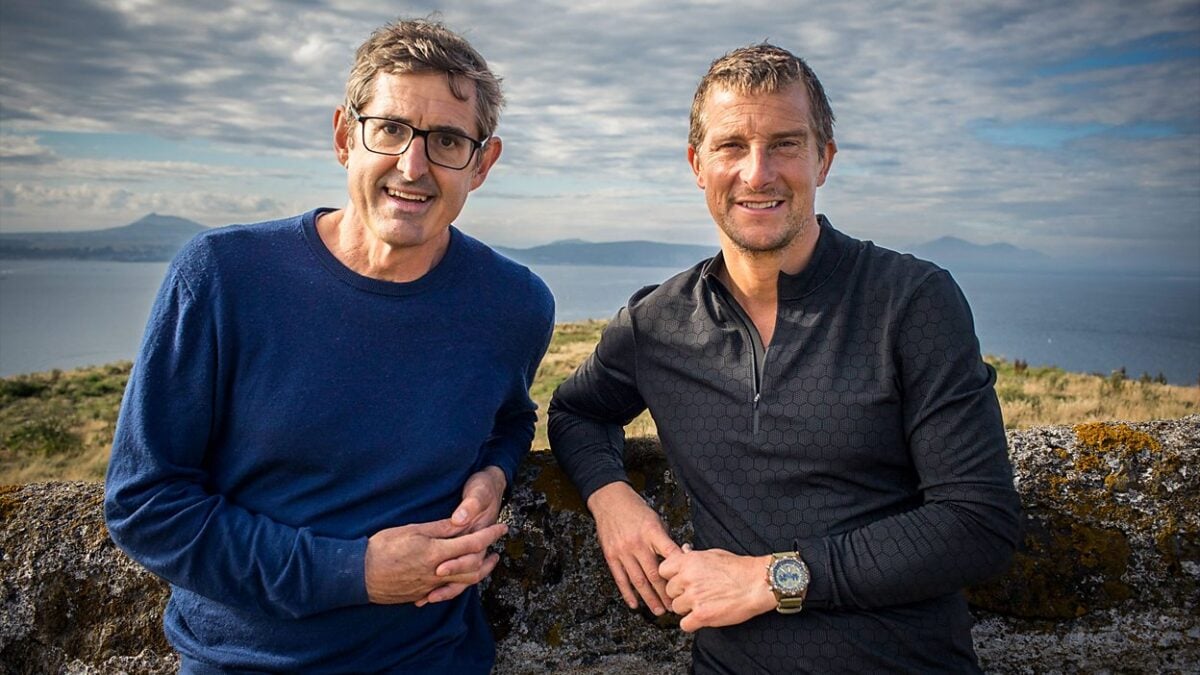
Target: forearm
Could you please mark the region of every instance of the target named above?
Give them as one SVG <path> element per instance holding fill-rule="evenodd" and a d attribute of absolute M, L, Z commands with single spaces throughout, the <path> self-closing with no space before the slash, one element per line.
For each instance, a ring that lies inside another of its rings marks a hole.
<path fill-rule="evenodd" d="M 557 397 L 550 404 L 549 440 L 556 460 L 586 501 L 599 489 L 614 482 L 628 482 L 623 456 L 624 438 L 623 426 L 615 423 L 606 423 L 591 419 L 570 411 L 561 399 Z"/>
<path fill-rule="evenodd" d="M 1002 506 L 965 506 L 961 503 L 933 503 L 870 524 L 852 531 L 820 538 L 802 539 L 798 542 L 802 556 L 810 568 L 812 576 L 806 606 L 834 608 L 870 608 L 903 604 L 953 593 L 1002 571 L 1008 563 L 1015 546 L 1015 516 Z M 1002 494 L 996 494 L 996 504 L 1007 503 Z"/>
<path fill-rule="evenodd" d="M 109 475 L 106 500 L 106 518 L 112 538 L 124 551 L 155 574 L 175 585 L 232 606 L 277 616 L 298 617 L 366 601 L 363 565 L 367 539 L 340 539 L 320 536 L 306 528 L 293 528 L 245 510 L 223 498 L 205 493 L 200 485 L 183 480 L 129 480 L 118 471 Z"/>

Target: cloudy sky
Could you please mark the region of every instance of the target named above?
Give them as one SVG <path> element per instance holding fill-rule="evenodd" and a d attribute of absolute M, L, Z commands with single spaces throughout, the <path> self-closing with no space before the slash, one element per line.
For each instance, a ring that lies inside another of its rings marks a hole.
<path fill-rule="evenodd" d="M 400 15 L 423 16 L 436 9 L 450 26 L 466 34 L 503 78 L 509 103 L 501 119 L 504 156 L 459 219 L 460 227 L 494 244 L 531 245 L 566 238 L 715 243 L 713 227 L 685 161 L 687 113 L 694 87 L 712 59 L 737 46 L 768 40 L 806 57 L 825 85 L 838 120 L 835 132 L 840 150 L 817 207 L 845 232 L 901 248 L 949 234 L 983 244 L 1003 241 L 1062 257 L 1086 255 L 1200 271 L 1200 1 L 1130 1 L 834 2 L 619 0 L 535 0 L 391 3 L 360 0 L 250 0 L 197 2 L 141 0 L 2 0 L 0 15 L 0 232 L 122 226 L 150 212 L 183 216 L 211 226 L 272 218 L 345 202 L 344 173 L 331 152 L 331 122 L 355 48 L 375 27 Z"/>

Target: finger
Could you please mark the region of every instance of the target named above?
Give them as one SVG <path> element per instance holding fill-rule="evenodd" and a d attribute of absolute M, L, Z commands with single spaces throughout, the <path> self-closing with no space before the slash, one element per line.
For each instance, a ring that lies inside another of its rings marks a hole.
<path fill-rule="evenodd" d="M 677 554 L 668 557 L 661 562 L 658 569 L 659 575 L 665 579 L 670 580 L 681 572 L 683 560 L 681 555 Z"/>
<path fill-rule="evenodd" d="M 665 609 L 662 597 L 652 580 L 647 575 L 648 571 L 645 564 L 633 557 L 625 567 L 631 583 L 651 611 L 656 615 L 661 615 Z M 654 576 L 662 583 L 657 574 L 657 563 L 650 565 L 654 570 Z"/>
<path fill-rule="evenodd" d="M 486 557 L 478 570 L 467 575 L 467 580 L 460 580 L 449 583 L 435 589 L 419 602 L 418 607 L 428 603 L 443 602 L 455 598 L 468 588 L 481 582 L 491 574 L 498 564 L 500 558 L 498 554 L 493 553 Z"/>
<path fill-rule="evenodd" d="M 473 495 L 462 499 L 462 501 L 454 511 L 454 515 L 450 515 L 450 521 L 459 526 L 466 526 L 471 521 L 475 519 L 475 515 L 480 513 L 482 509 L 477 498 Z"/>
<path fill-rule="evenodd" d="M 482 552 L 479 553 L 471 553 L 445 561 L 439 564 L 434 573 L 440 577 L 452 576 L 471 573 L 478 570 L 483 564 L 485 556 Z"/>
<path fill-rule="evenodd" d="M 431 591 L 427 596 L 417 603 L 418 607 L 428 604 L 448 601 L 458 596 L 470 586 L 464 583 L 447 584 Z"/>
<path fill-rule="evenodd" d="M 650 544 L 656 554 L 664 558 L 684 552 L 670 537 L 660 522 L 660 527 L 655 531 L 651 531 Z"/>
<path fill-rule="evenodd" d="M 636 609 L 638 605 L 637 596 L 619 559 L 606 557 L 609 568 L 618 589 L 627 606 L 631 609 Z"/>
<path fill-rule="evenodd" d="M 645 575 L 656 595 L 659 602 L 665 609 L 670 610 L 671 599 L 666 590 L 667 580 L 659 573 L 660 562 L 657 557 L 651 556 L 641 556 L 639 562 Z"/>
<path fill-rule="evenodd" d="M 682 617 L 691 614 L 694 608 L 692 601 L 693 599 L 681 590 L 678 597 L 674 599 L 673 604 L 672 611 L 676 614 Z"/>
<path fill-rule="evenodd" d="M 416 523 L 405 527 L 428 537 L 439 539 L 446 539 L 456 537 L 465 533 L 465 529 L 463 526 L 454 524 L 450 518 L 422 523 Z M 393 528 L 398 530 L 402 528 Z"/>
<path fill-rule="evenodd" d="M 666 592 L 672 602 L 672 611 L 679 613 L 678 608 L 674 607 L 683 592 L 683 583 L 677 579 L 671 579 L 666 586 Z"/>
<path fill-rule="evenodd" d="M 468 571 L 440 578 L 446 584 L 453 584 L 457 583 L 471 585 L 477 584 L 487 577 L 494 570 L 498 563 L 499 559 L 499 555 L 495 553 L 491 553 L 484 557 L 478 566 Z"/>
<path fill-rule="evenodd" d="M 448 538 L 435 542 L 438 548 L 437 554 L 443 561 L 474 553 L 482 552 L 501 538 L 508 532 L 507 524 L 498 523 L 470 533 Z"/>

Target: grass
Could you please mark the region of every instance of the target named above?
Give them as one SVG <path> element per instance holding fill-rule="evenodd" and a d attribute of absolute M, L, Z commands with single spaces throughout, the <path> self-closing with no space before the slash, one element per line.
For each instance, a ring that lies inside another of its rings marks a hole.
<path fill-rule="evenodd" d="M 113 364 L 68 371 L 57 370 L 0 379 L 0 484 L 12 484 L 48 480 L 102 480 L 106 468 L 121 399 L 131 366 L 128 361 Z"/>
<path fill-rule="evenodd" d="M 0 485 L 47 480 L 100 480 L 104 476 L 120 401 L 130 369 L 128 361 L 104 366 L 0 378 Z M 999 373 L 996 388 L 1007 428 L 1117 420 L 1173 419 L 1200 412 L 1200 388 L 1164 384 L 1146 375 L 1132 380 L 1119 371 L 1109 375 L 1068 373 L 1058 368 L 1029 366 L 1023 362 L 986 357 Z M 590 354 L 606 322 L 590 321 L 558 325 L 530 393 L 540 408 L 533 448 L 547 448 L 545 411 L 555 388 Z M 656 427 L 646 412 L 625 428 L 630 436 L 654 435 Z"/>

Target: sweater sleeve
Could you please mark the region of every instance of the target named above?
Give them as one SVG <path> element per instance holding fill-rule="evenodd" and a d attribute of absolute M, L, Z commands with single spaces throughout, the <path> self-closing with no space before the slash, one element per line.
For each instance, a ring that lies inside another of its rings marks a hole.
<path fill-rule="evenodd" d="M 628 309 L 622 308 L 605 329 L 595 350 L 556 391 L 549 406 L 549 440 L 556 459 L 577 487 L 585 501 L 596 490 L 612 482 L 628 480 L 623 457 L 624 427 L 647 407 L 636 386 L 636 347 L 632 322 Z"/>
<path fill-rule="evenodd" d="M 844 533 L 799 542 L 805 558 L 814 568 L 808 603 L 813 606 L 866 608 L 911 602 L 954 592 L 1003 571 L 1014 551 L 1019 535 L 1019 497 L 1015 491 L 999 404 L 994 393 L 995 371 L 981 359 L 969 307 L 959 288 L 944 270 L 927 276 L 903 309 L 895 327 L 894 357 L 903 404 L 904 427 L 921 498 L 919 507 Z"/>
<path fill-rule="evenodd" d="M 504 472 L 509 492 L 511 491 L 517 467 L 531 446 L 537 419 L 536 405 L 528 395 L 540 364 L 548 348 L 554 329 L 554 302 L 549 290 L 542 282 L 531 274 L 529 304 L 534 309 L 517 329 L 523 336 L 518 367 L 520 372 L 506 398 L 497 411 L 492 432 L 482 453 L 479 467 L 496 466 Z"/>
<path fill-rule="evenodd" d="M 157 296 L 136 364 L 127 386 L 115 434 L 106 482 L 105 515 L 112 538 L 126 553 L 169 583 L 240 609 L 256 610 L 279 617 L 301 617 L 334 608 L 367 603 L 364 575 L 365 538 L 351 540 L 322 536 L 308 528 L 291 526 L 242 508 L 211 488 L 207 447 L 219 421 L 214 402 L 227 383 L 220 382 L 215 322 L 211 303 L 198 300 L 181 272 L 177 258 Z"/>

